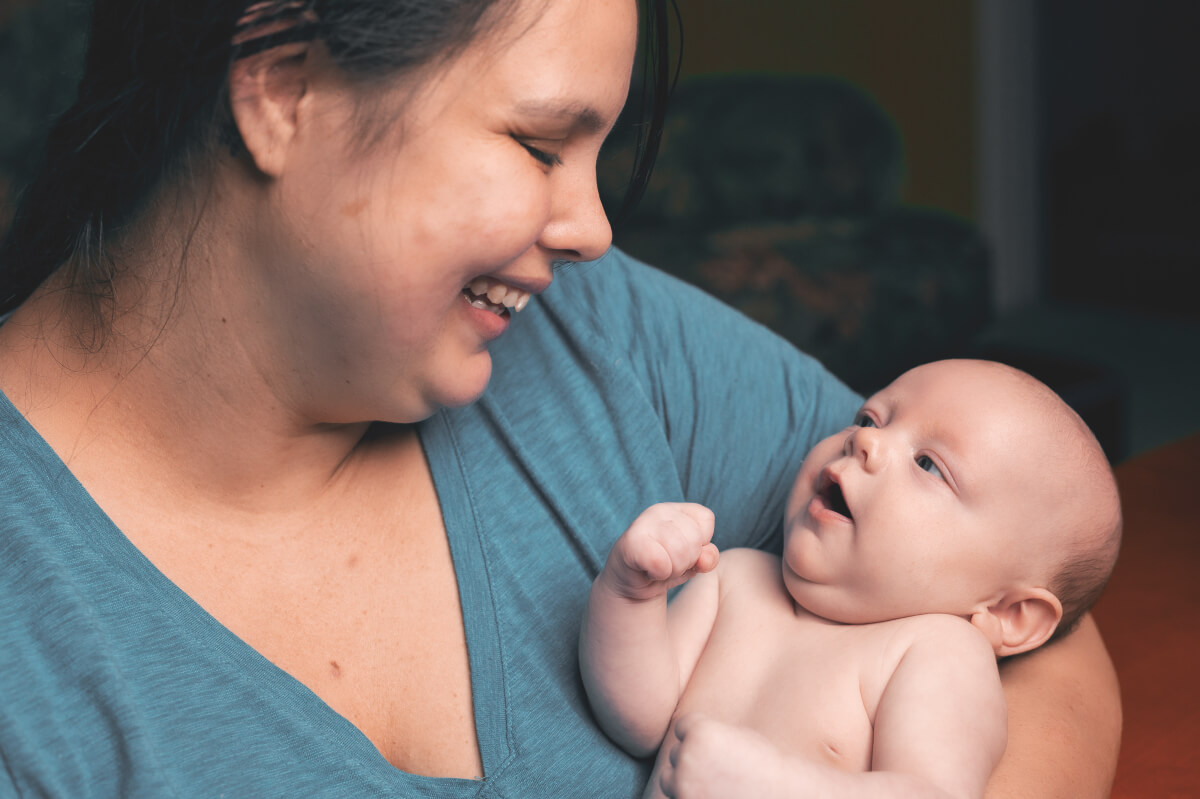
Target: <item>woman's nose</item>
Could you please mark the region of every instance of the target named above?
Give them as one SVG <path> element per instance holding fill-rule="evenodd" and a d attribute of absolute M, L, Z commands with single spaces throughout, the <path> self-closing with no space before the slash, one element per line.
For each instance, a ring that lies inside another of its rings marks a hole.
<path fill-rule="evenodd" d="M 608 251 L 612 241 L 611 226 L 601 203 L 594 170 L 585 170 L 583 175 L 563 176 L 563 183 L 553 195 L 550 219 L 541 236 L 542 245 L 553 252 L 558 259 L 573 261 L 586 261 L 598 259 Z"/>

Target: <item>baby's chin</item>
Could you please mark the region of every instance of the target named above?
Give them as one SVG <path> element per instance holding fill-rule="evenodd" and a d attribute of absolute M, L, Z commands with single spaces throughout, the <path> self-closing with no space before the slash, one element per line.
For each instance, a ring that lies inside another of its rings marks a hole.
<path fill-rule="evenodd" d="M 795 569 L 785 563 L 782 567 L 784 571 L 784 584 L 793 601 L 809 613 L 832 622 L 849 625 L 880 623 L 919 614 L 920 611 L 880 600 L 872 601 L 865 599 L 861 587 L 842 584 L 835 580 L 822 581 Z"/>

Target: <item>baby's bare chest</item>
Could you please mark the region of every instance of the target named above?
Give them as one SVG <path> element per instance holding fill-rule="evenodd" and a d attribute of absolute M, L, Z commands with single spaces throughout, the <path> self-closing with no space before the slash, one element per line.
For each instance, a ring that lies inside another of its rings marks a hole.
<path fill-rule="evenodd" d="M 733 603 L 724 606 L 675 714 L 699 711 L 723 721 L 757 730 L 792 755 L 819 760 L 849 771 L 869 771 L 871 763 L 873 716 L 883 689 L 896 664 L 890 661 L 888 641 L 895 635 L 886 625 L 851 626 L 831 624 L 807 614 L 795 615 L 790 606 L 766 609 Z"/>

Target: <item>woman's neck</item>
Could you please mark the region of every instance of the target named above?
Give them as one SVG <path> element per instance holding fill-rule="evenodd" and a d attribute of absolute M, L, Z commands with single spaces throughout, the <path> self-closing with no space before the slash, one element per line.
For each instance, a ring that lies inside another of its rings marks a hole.
<path fill-rule="evenodd" d="M 0 387 L 75 473 L 121 466 L 199 494 L 205 500 L 262 512 L 296 507 L 324 492 L 364 444 L 368 422 L 330 423 L 306 406 L 300 387 L 291 377 L 287 353 L 257 335 L 244 310 L 260 300 L 227 277 L 239 269 L 235 256 L 201 247 L 194 238 L 186 270 L 171 269 L 179 254 L 144 249 L 155 256 L 127 266 L 114 281 L 114 298 L 126 305 L 110 314 L 99 336 L 91 307 L 53 277 L 0 328 Z M 215 274 L 200 272 L 201 268 L 219 264 L 226 268 Z"/>

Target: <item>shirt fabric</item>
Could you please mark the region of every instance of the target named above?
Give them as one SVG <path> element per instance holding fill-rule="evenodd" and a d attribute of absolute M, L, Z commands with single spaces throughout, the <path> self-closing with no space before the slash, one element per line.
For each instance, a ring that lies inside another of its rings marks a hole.
<path fill-rule="evenodd" d="M 613 542 L 645 507 L 660 501 L 697 501 L 715 510 L 717 546 L 769 546 L 778 536 L 786 493 L 804 454 L 818 439 L 849 423 L 860 399 L 816 364 L 770 332 L 703 294 L 614 250 L 598 262 L 567 267 L 545 294 L 532 300 L 491 347 L 494 374 L 482 399 L 466 408 L 441 410 L 419 427 L 449 538 L 464 616 L 484 780 L 438 779 L 410 775 L 393 768 L 352 724 L 226 629 L 159 572 L 113 524 L 49 447 L 0 394 L 0 797 L 495 797 L 639 796 L 651 762 L 631 758 L 607 739 L 594 723 L 577 671 L 577 635 L 587 593 Z"/>

